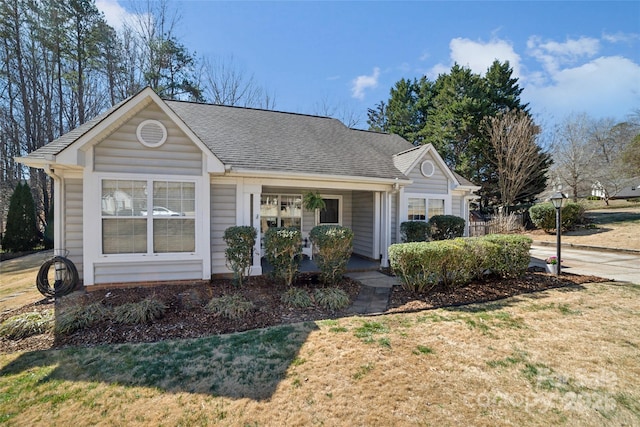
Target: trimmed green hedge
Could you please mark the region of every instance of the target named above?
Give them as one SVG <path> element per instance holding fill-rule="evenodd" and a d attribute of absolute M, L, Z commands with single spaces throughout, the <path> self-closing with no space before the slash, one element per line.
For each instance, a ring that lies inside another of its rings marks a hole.
<path fill-rule="evenodd" d="M 547 232 L 555 230 L 556 226 L 556 210 L 552 203 L 541 203 L 533 206 L 529 209 L 530 216 L 533 223 L 537 228 L 540 228 Z M 584 208 L 578 204 L 569 202 L 561 208 L 561 215 L 562 229 L 566 231 L 572 229 L 578 224 L 583 223 L 584 212 Z"/>
<path fill-rule="evenodd" d="M 424 242 L 430 240 L 429 233 L 429 223 L 422 221 L 405 221 L 400 224 L 401 238 L 404 243 L 415 242 Z"/>
<path fill-rule="evenodd" d="M 481 278 L 487 270 L 504 277 L 515 277 L 526 273 L 530 258 L 529 252 L 532 241 L 529 237 L 515 235 L 492 235 L 478 238 L 459 238 L 451 240 L 394 244 L 389 247 L 389 256 L 391 267 L 400 280 L 404 289 L 415 292 L 429 291 L 439 283 L 443 283 L 445 287 L 451 288 L 465 284 L 474 278 Z"/>

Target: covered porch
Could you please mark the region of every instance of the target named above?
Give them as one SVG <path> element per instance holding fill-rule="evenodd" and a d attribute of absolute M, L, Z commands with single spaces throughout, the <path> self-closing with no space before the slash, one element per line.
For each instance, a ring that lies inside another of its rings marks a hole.
<path fill-rule="evenodd" d="M 374 271 L 380 269 L 380 261 L 368 259 L 358 255 L 352 255 L 347 265 L 347 272 L 353 272 Z M 320 271 L 315 262 L 304 255 L 299 271 L 302 273 L 315 273 Z M 267 262 L 265 258 L 261 258 L 262 274 L 268 274 L 273 270 L 272 266 Z"/>

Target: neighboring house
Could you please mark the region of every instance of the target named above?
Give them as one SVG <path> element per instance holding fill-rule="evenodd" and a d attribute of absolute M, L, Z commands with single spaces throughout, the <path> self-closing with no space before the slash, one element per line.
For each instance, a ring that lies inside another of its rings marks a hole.
<path fill-rule="evenodd" d="M 426 220 L 436 214 L 453 214 L 467 219 L 469 203 L 478 187 L 450 171 L 431 144 L 417 147 L 398 136 L 351 129 L 335 119 L 282 112 L 163 100 L 148 88 L 18 161 L 30 167 L 44 169 L 55 181 L 55 249 L 67 254 L 76 265 L 85 286 L 126 282 L 207 279 L 213 274 L 226 274 L 224 230 L 233 225 L 252 225 L 259 230 L 251 274 L 261 274 L 261 236 L 269 226 L 298 226 L 305 238 L 315 224 L 339 224 L 354 229 L 354 253 L 388 266 L 388 246 L 400 240 L 399 223 L 408 220 Z M 328 208 L 317 215 L 302 208 L 302 196 L 309 191 L 320 191 Z"/>
<path fill-rule="evenodd" d="M 634 184 L 622 188 L 618 191 L 608 197 L 610 199 L 629 199 L 636 198 L 640 197 L 640 185 L 637 183 L 640 182 L 640 178 L 635 178 L 631 180 Z M 600 182 L 596 182 L 590 187 L 592 188 L 591 195 L 602 198 L 606 198 L 607 195 L 604 186 Z"/>

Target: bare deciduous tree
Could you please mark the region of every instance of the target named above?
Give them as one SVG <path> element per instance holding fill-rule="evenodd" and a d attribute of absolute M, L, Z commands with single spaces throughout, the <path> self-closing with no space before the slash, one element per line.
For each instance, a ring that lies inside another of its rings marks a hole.
<path fill-rule="evenodd" d="M 496 167 L 501 201 L 503 205 L 512 205 L 520 194 L 537 176 L 537 172 L 546 165 L 547 157 L 542 151 L 541 147 L 537 144 L 536 139 L 540 131 L 539 127 L 535 124 L 529 114 L 521 110 L 511 110 L 488 119 L 485 123 L 487 133 L 490 139 L 493 155 L 489 157 Z"/>
<path fill-rule="evenodd" d="M 204 98 L 211 103 L 222 105 L 271 109 L 275 107 L 274 96 L 256 82 L 253 75 L 248 75 L 245 71 L 236 61 L 232 55 L 228 57 L 215 59 L 207 58 L 202 59 L 201 74 L 201 82 L 204 87 Z"/>

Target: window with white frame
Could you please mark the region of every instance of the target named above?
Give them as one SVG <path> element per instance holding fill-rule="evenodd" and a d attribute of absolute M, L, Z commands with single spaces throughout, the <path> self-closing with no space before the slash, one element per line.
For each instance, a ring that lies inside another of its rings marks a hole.
<path fill-rule="evenodd" d="M 407 200 L 407 221 L 426 221 L 431 217 L 437 215 L 445 215 L 445 200 L 438 198 L 416 197 L 409 197 Z"/>
<path fill-rule="evenodd" d="M 334 197 L 328 196 L 323 198 L 325 205 L 325 209 L 320 209 L 318 215 L 319 215 L 318 222 L 319 224 L 336 225 L 341 225 L 341 198 L 338 196 Z"/>
<path fill-rule="evenodd" d="M 103 179 L 101 191 L 102 254 L 169 253 L 195 252 L 195 182 L 155 180 L 127 180 Z"/>
<path fill-rule="evenodd" d="M 302 221 L 302 195 L 265 194 L 261 194 L 260 214 L 261 218 L 261 233 L 265 233 L 270 227 L 294 227 L 300 230 Z"/>

